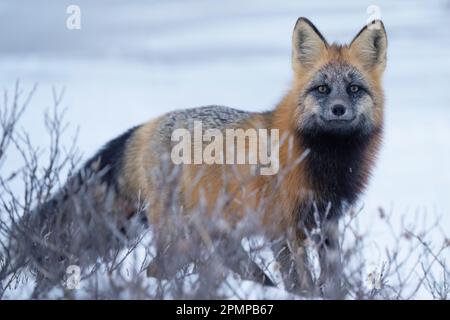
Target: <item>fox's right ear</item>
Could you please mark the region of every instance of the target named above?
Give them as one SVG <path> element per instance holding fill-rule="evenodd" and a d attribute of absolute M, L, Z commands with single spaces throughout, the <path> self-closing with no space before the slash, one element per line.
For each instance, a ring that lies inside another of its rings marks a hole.
<path fill-rule="evenodd" d="M 293 31 L 292 42 L 292 63 L 294 70 L 304 70 L 312 67 L 323 52 L 327 50 L 328 45 L 325 39 L 313 24 L 307 19 L 302 17 L 298 19 Z"/>

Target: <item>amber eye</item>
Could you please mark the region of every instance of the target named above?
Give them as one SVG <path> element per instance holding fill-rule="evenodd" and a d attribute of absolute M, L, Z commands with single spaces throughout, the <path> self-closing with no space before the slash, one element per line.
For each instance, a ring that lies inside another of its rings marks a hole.
<path fill-rule="evenodd" d="M 321 85 L 317 87 L 318 92 L 324 94 L 328 92 L 328 86 L 324 85 Z"/>
<path fill-rule="evenodd" d="M 358 92 L 360 88 L 358 87 L 360 86 L 355 85 L 351 85 L 349 89 L 350 89 L 350 92 L 354 93 Z"/>

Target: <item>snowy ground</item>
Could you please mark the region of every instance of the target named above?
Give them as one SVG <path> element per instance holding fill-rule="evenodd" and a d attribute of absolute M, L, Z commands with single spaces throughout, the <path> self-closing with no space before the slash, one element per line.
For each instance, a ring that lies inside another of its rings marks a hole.
<path fill-rule="evenodd" d="M 258 111 L 272 108 L 288 87 L 291 77 L 290 60 L 290 37 L 293 26 L 298 16 L 305 16 L 311 19 L 329 40 L 341 42 L 350 40 L 367 21 L 366 7 L 373 1 L 349 1 L 344 4 L 334 1 L 197 1 L 101 1 L 0 0 L 0 87 L 11 89 L 17 78 L 26 90 L 38 81 L 39 90 L 21 125 L 31 132 L 35 145 L 47 145 L 41 120 L 42 111 L 51 106 L 51 86 L 66 88 L 65 104 L 68 108 L 68 118 L 74 126 L 80 126 L 79 147 L 87 157 L 108 140 L 130 127 L 169 110 L 211 104 L 220 104 Z M 363 222 L 370 226 L 380 206 L 399 213 L 420 211 L 432 215 L 442 215 L 441 228 L 450 230 L 450 105 L 449 77 L 450 73 L 450 1 L 378 1 L 389 38 L 389 60 L 385 79 L 386 97 L 386 136 L 380 158 L 370 186 L 362 200 L 365 208 Z M 80 5 L 82 30 L 66 30 L 65 23 L 67 6 L 74 3 Z M 373 241 L 383 242 L 383 234 L 377 234 Z"/>

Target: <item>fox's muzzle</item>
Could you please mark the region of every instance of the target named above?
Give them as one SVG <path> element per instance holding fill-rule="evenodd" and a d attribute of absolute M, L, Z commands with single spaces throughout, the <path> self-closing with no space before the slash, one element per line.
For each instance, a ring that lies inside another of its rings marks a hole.
<path fill-rule="evenodd" d="M 339 102 L 330 103 L 330 104 L 326 106 L 322 112 L 322 120 L 329 122 L 338 122 L 343 123 L 350 122 L 355 119 L 355 113 L 352 107 L 345 103 L 339 101 Z"/>

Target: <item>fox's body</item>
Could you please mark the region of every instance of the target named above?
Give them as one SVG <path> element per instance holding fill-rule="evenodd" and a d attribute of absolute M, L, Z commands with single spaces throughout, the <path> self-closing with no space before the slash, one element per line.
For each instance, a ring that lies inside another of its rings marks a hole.
<path fill-rule="evenodd" d="M 383 95 L 381 80 L 386 61 L 386 38 L 384 28 L 380 22 L 377 29 L 364 28 L 349 45 L 329 45 L 311 23 L 305 19 L 299 19 L 294 30 L 292 59 L 294 74 L 292 86 L 280 103 L 271 111 L 260 113 L 242 111 L 227 107 L 211 106 L 170 112 L 132 129 L 107 145 L 87 163 L 86 170 L 105 171 L 101 178 L 106 187 L 114 191 L 116 207 L 123 208 L 124 215 L 132 215 L 138 201 L 146 201 L 149 223 L 158 226 L 166 213 L 168 204 L 173 197 L 178 198 L 183 214 L 189 215 L 201 209 L 212 215 L 216 211 L 218 202 L 224 199 L 226 203 L 220 207 L 220 212 L 231 228 L 248 214 L 257 216 L 270 239 L 288 236 L 299 248 L 305 236 L 302 227 L 311 228 L 315 226 L 314 211 L 328 221 L 337 221 L 346 206 L 354 204 L 366 185 L 380 144 L 383 124 Z M 174 143 L 170 138 L 174 129 L 183 128 L 192 130 L 193 121 L 202 121 L 203 129 L 217 129 L 223 131 L 230 128 L 279 130 L 280 141 L 279 158 L 279 171 L 274 175 L 255 175 L 249 165 L 192 164 L 173 165 L 170 158 Z M 327 232 L 329 243 L 337 240 L 337 228 L 334 222 Z M 174 184 L 161 183 L 173 170 L 179 170 Z"/>
<path fill-rule="evenodd" d="M 337 217 L 341 214 L 342 204 L 353 204 L 366 184 L 371 166 L 380 141 L 381 130 L 366 141 L 358 141 L 350 139 L 329 141 L 318 141 L 317 150 L 315 145 L 308 145 L 296 131 L 292 116 L 282 110 L 294 107 L 288 96 L 275 111 L 262 113 L 252 113 L 221 106 L 210 106 L 172 112 L 133 129 L 124 136 L 120 145 L 110 145 L 92 159 L 97 160 L 111 152 L 116 152 L 115 165 L 104 162 L 104 166 L 112 166 L 114 170 L 104 176 L 105 183 L 116 185 L 117 201 L 124 204 L 130 214 L 135 211 L 134 205 L 140 201 L 148 201 L 148 217 L 151 224 L 157 224 L 164 207 L 164 198 L 173 190 L 163 190 L 160 172 L 165 167 L 172 167 L 170 156 L 174 144 L 171 140 L 171 132 L 178 127 L 191 128 L 193 121 L 202 121 L 204 130 L 212 128 L 223 130 L 233 128 L 255 128 L 278 129 L 281 137 L 286 137 L 280 147 L 280 170 L 275 176 L 254 175 L 248 165 L 180 165 L 180 176 L 178 190 L 180 203 L 186 212 L 195 212 L 198 208 L 202 193 L 207 203 L 208 211 L 213 211 L 220 194 L 230 195 L 231 203 L 223 213 L 233 225 L 247 212 L 252 211 L 261 214 L 262 222 L 271 228 L 276 238 L 290 226 L 295 227 L 298 220 L 312 214 L 313 202 L 324 210 L 331 202 L 332 212 Z M 100 166 L 99 170 L 106 169 Z M 240 174 L 236 174 L 237 168 Z"/>
<path fill-rule="evenodd" d="M 178 128 L 192 129 L 194 121 L 202 121 L 203 129 L 218 129 L 222 131 L 232 128 L 277 129 L 282 140 L 280 147 L 279 172 L 274 176 L 253 175 L 248 165 L 220 165 L 200 164 L 180 165 L 182 171 L 178 190 L 181 204 L 187 212 L 198 209 L 202 193 L 207 192 L 207 208 L 212 211 L 219 195 L 224 192 L 233 196 L 232 202 L 224 213 L 230 217 L 230 223 L 240 218 L 247 209 L 259 213 L 261 201 L 268 198 L 272 199 L 264 208 L 262 218 L 263 222 L 281 231 L 310 215 L 313 203 L 322 210 L 331 205 L 331 215 L 338 217 L 344 204 L 353 204 L 365 187 L 380 144 L 383 120 L 383 95 L 381 87 L 382 66 L 367 67 L 364 60 L 349 46 L 332 45 L 318 49 L 316 59 L 307 67 L 294 59 L 294 81 L 291 89 L 273 111 L 261 113 L 243 111 L 221 106 L 211 106 L 170 112 L 133 129 L 124 138 L 119 145 L 111 145 L 95 156 L 94 160 L 110 156 L 107 152 L 120 152 L 120 159 L 114 157 L 116 164 L 104 163 L 115 167 L 113 180 L 117 181 L 119 194 L 132 203 L 136 201 L 136 196 L 149 201 L 149 222 L 154 222 L 164 213 L 157 209 L 167 195 L 158 183 L 158 172 L 164 165 L 170 165 L 170 156 L 174 143 L 171 139 L 172 131 Z M 309 95 L 302 101 L 306 91 L 318 75 L 327 78 L 333 88 L 333 82 L 346 81 L 348 85 L 356 82 L 367 90 L 356 106 L 350 104 L 347 108 L 360 108 L 355 113 L 362 123 L 360 128 L 346 132 L 339 132 L 339 128 L 330 131 L 307 127 L 307 120 L 316 102 Z M 303 161 L 296 163 L 303 156 Z M 309 24 L 303 20 L 301 24 Z"/>

